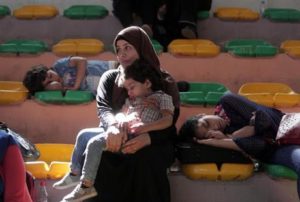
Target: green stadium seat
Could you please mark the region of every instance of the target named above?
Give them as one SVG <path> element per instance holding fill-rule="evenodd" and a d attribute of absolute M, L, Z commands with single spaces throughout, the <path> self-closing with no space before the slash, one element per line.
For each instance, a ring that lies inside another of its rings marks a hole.
<path fill-rule="evenodd" d="M 264 163 L 263 166 L 263 170 L 272 177 L 275 178 L 283 178 L 293 180 L 297 180 L 298 178 L 298 176 L 296 172 L 289 168 L 285 166 L 281 165 L 272 164 L 268 164 Z"/>
<path fill-rule="evenodd" d="M 263 14 L 264 17 L 273 21 L 290 22 L 299 22 L 300 20 L 300 11 L 296 9 L 284 8 L 267 8 Z"/>
<path fill-rule="evenodd" d="M 6 16 L 11 14 L 10 8 L 8 6 L 0 5 L 0 18 L 2 16 Z"/>
<path fill-rule="evenodd" d="M 225 51 L 237 56 L 246 57 L 267 57 L 274 56 L 278 53 L 278 49 L 277 48 L 266 41 L 257 39 L 235 39 L 233 40 L 227 41 L 224 46 Z"/>
<path fill-rule="evenodd" d="M 104 17 L 108 15 L 109 12 L 108 11 L 104 6 L 98 5 L 74 5 L 69 8 L 64 10 L 63 15 L 68 18 L 73 19 L 99 19 Z"/>
<path fill-rule="evenodd" d="M 77 104 L 86 103 L 91 101 L 95 99 L 94 98 L 93 94 L 89 91 L 81 91 L 67 90 L 65 95 L 63 95 L 62 91 L 44 91 L 36 92 L 34 96 L 36 100 L 41 102 L 55 104 Z"/>
<path fill-rule="evenodd" d="M 38 54 L 47 51 L 48 47 L 46 43 L 42 41 L 36 40 L 27 40 L 17 39 L 15 40 L 9 40 L 2 44 L 0 44 L 0 53 L 11 53 L 19 55 L 20 54 Z"/>
<path fill-rule="evenodd" d="M 152 44 L 157 55 L 158 54 L 159 54 L 163 52 L 163 47 L 157 40 L 153 39 L 151 39 Z"/>
<path fill-rule="evenodd" d="M 184 105 L 205 105 L 203 106 L 211 105 L 215 105 L 224 94 L 229 91 L 224 85 L 218 83 L 198 82 L 190 82 L 189 85 L 189 90 L 185 92 L 180 92 L 180 96 L 181 102 Z"/>

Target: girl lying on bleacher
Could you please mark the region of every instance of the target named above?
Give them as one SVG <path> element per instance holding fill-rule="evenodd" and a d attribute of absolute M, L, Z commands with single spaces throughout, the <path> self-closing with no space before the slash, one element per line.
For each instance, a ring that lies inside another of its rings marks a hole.
<path fill-rule="evenodd" d="M 281 120 L 284 115 L 284 113 L 276 109 L 257 104 L 241 96 L 229 93 L 221 98 L 215 109 L 214 115 L 208 115 L 202 114 L 191 117 L 184 123 L 179 132 L 180 139 L 184 141 L 193 140 L 200 144 L 203 144 L 235 150 L 243 152 L 250 156 L 263 162 L 282 165 L 290 168 L 296 172 L 299 176 L 300 170 L 300 145 L 280 145 L 276 143 L 276 136 Z M 298 178 L 297 185 L 298 195 L 300 199 L 300 178 Z"/>
<path fill-rule="evenodd" d="M 24 78 L 23 82 L 26 87 L 29 91 L 32 96 L 36 91 L 50 90 L 89 90 L 95 95 L 100 78 L 104 72 L 115 67 L 116 62 L 112 61 L 90 60 L 85 59 L 87 58 L 76 56 L 69 56 L 71 57 L 62 58 L 56 61 L 52 68 L 49 68 L 43 65 L 34 66 L 32 69 L 27 72 Z"/>

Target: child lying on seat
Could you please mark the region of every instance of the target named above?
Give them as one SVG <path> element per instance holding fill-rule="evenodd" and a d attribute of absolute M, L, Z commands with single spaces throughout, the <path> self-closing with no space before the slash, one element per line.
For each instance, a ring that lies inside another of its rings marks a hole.
<path fill-rule="evenodd" d="M 44 65 L 40 65 L 32 67 L 32 69 L 27 72 L 24 78 L 23 83 L 28 89 L 31 95 L 38 91 L 49 90 L 89 90 L 95 95 L 100 78 L 105 71 L 115 68 L 116 62 L 112 61 L 90 60 L 85 59 L 87 58 L 76 56 L 69 56 L 71 57 L 62 58 L 56 61 L 52 68 L 49 68 Z"/>

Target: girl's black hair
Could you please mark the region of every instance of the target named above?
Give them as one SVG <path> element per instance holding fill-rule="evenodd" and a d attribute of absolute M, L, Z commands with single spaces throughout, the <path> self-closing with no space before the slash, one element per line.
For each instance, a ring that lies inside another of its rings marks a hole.
<path fill-rule="evenodd" d="M 161 90 L 165 89 L 163 87 L 162 77 L 160 73 L 160 72 L 157 71 L 157 68 L 152 67 L 151 65 L 147 63 L 142 60 L 136 60 L 134 63 L 129 66 L 125 68 L 124 74 L 124 78 L 126 79 L 130 79 L 130 78 L 138 82 L 143 83 L 148 79 L 151 83 L 151 89 L 154 91 Z"/>
<path fill-rule="evenodd" d="M 29 90 L 30 95 L 34 95 L 35 92 L 44 90 L 43 82 L 45 79 L 47 75 L 47 71 L 50 69 L 47 66 L 43 65 L 36 65 L 38 66 L 33 66 L 32 69 L 27 72 L 24 78 L 23 83 L 25 87 Z"/>
<path fill-rule="evenodd" d="M 180 129 L 178 135 L 178 140 L 184 142 L 189 141 L 187 142 L 192 141 L 195 136 L 195 132 L 197 128 L 199 118 L 200 117 L 196 115 L 196 116 L 189 117 L 183 124 Z"/>

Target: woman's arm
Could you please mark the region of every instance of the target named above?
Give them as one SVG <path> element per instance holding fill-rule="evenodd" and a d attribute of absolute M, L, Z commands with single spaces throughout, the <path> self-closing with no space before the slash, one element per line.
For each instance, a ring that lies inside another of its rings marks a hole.
<path fill-rule="evenodd" d="M 246 137 L 253 136 L 255 134 L 255 130 L 254 126 L 246 126 L 234 132 L 231 135 L 227 135 L 231 138 L 242 137 Z"/>

